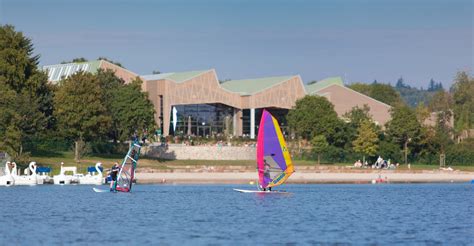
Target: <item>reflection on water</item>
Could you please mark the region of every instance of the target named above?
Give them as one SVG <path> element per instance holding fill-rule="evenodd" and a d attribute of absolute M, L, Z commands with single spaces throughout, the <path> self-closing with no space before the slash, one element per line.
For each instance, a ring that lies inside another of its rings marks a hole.
<path fill-rule="evenodd" d="M 0 187 L 2 206 L 0 245 L 68 244 L 93 245 L 116 243 L 120 245 L 139 244 L 199 244 L 289 244 L 293 243 L 310 244 L 351 244 L 355 243 L 364 244 L 472 244 L 474 221 L 472 213 L 473 195 L 473 184 L 391 184 L 387 185 L 288 185 L 283 188 L 292 194 L 247 194 L 235 192 L 232 188 L 253 189 L 248 186 L 216 185 L 136 185 L 133 193 L 94 193 L 91 186 L 68 186 Z"/>

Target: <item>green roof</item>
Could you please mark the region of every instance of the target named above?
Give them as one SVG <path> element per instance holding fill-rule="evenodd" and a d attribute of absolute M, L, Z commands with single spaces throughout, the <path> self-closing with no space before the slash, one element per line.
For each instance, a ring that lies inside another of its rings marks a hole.
<path fill-rule="evenodd" d="M 316 82 L 316 83 L 306 85 L 306 90 L 308 94 L 313 94 L 318 92 L 318 91 L 331 85 L 338 85 L 343 86 L 343 81 L 341 77 L 331 77 Z"/>
<path fill-rule="evenodd" d="M 168 79 L 178 83 L 184 82 L 197 76 L 201 74 L 210 71 L 208 70 L 201 70 L 199 71 L 193 71 L 181 72 L 165 73 L 159 74 L 147 75 L 141 76 L 143 79 L 148 80 L 153 80 Z"/>
<path fill-rule="evenodd" d="M 83 62 L 74 63 L 60 64 L 44 66 L 42 69 L 48 72 L 48 80 L 53 82 L 57 82 L 63 78 L 66 78 L 79 71 L 83 71 L 92 73 L 96 73 L 100 66 L 100 60 L 93 61 Z"/>
<path fill-rule="evenodd" d="M 286 81 L 294 77 L 295 76 L 282 76 L 278 77 L 270 77 L 253 79 L 237 80 L 233 80 L 222 82 L 221 85 L 224 89 L 244 95 L 251 95 L 269 88 Z"/>

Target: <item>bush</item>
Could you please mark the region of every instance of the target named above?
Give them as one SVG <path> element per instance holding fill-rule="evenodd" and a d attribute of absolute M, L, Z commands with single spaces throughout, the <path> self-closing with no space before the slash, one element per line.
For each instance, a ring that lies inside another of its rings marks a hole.
<path fill-rule="evenodd" d="M 90 143 L 91 152 L 95 154 L 122 154 L 127 153 L 129 147 L 129 143 L 122 143 L 102 142 L 94 142 Z"/>
<path fill-rule="evenodd" d="M 472 139 L 466 139 L 464 142 L 457 144 L 452 145 L 447 148 L 446 157 L 446 165 L 474 165 L 474 138 L 470 138 Z"/>
<path fill-rule="evenodd" d="M 383 140 L 379 142 L 378 155 L 380 155 L 383 159 L 387 160 L 390 159 L 392 164 L 393 163 L 402 163 L 404 160 L 403 156 L 402 151 L 397 144 L 386 140 Z"/>
<path fill-rule="evenodd" d="M 63 138 L 47 136 L 40 136 L 31 139 L 25 143 L 24 147 L 24 151 L 30 152 L 34 155 L 41 155 L 52 156 L 57 155 L 58 152 L 65 152 L 70 150 L 72 145 L 74 147 L 74 141 L 65 139 Z"/>

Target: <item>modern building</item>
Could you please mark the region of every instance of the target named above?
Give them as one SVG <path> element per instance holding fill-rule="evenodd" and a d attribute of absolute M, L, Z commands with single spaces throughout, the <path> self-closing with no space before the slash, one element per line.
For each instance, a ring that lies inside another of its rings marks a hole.
<path fill-rule="evenodd" d="M 104 60 L 97 60 L 93 61 L 72 63 L 59 64 L 43 66 L 42 70 L 46 70 L 48 74 L 48 78 L 51 83 L 56 83 L 62 79 L 66 78 L 77 72 L 82 71 L 86 72 L 95 73 L 99 69 L 107 70 L 108 69 L 113 70 L 116 76 L 122 79 L 127 83 L 135 79 L 139 75 L 132 72 L 124 68 Z"/>
<path fill-rule="evenodd" d="M 103 60 L 89 62 L 52 65 L 43 67 L 48 73 L 50 81 L 54 83 L 80 70 L 94 73 L 98 69 L 112 69 L 117 76 L 128 82 L 138 76 L 143 80 L 142 89 L 147 92 L 155 107 L 155 119 L 157 124 L 163 131 L 163 135 L 192 134 L 202 136 L 220 134 L 231 134 L 237 136 L 248 136 L 254 139 L 258 131 L 258 123 L 261 117 L 263 109 L 270 111 L 279 121 L 283 130 L 286 131 L 287 127 L 285 117 L 289 110 L 294 106 L 296 101 L 306 95 L 317 95 L 325 97 L 334 104 L 334 109 L 340 117 L 356 106 L 362 107 L 367 104 L 370 108 L 370 113 L 377 124 L 385 124 L 390 118 L 390 106 L 346 87 L 340 77 L 329 78 L 311 84 L 305 85 L 299 75 L 282 76 L 239 80 L 220 81 L 214 69 L 194 71 L 145 75 L 138 75 L 128 70 Z"/>

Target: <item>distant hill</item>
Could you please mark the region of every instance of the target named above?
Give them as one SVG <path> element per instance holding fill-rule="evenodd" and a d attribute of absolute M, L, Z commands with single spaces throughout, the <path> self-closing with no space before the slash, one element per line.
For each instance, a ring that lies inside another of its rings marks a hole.
<path fill-rule="evenodd" d="M 441 82 L 437 83 L 432 78 L 429 84 L 428 89 L 422 89 L 424 88 L 419 89 L 415 87 L 411 87 L 403 82 L 403 78 L 400 78 L 397 82 L 396 87 L 395 85 L 395 90 L 399 92 L 401 97 L 406 104 L 412 107 L 418 106 L 420 102 L 423 102 L 426 106 L 436 92 L 443 89 Z"/>
<path fill-rule="evenodd" d="M 395 87 L 395 89 L 399 92 L 402 99 L 405 103 L 412 107 L 416 107 L 421 102 L 422 102 L 426 105 L 428 104 L 435 92 L 431 91 L 424 90 L 416 88 L 399 88 Z"/>
<path fill-rule="evenodd" d="M 348 86 L 352 89 L 369 96 L 373 98 L 393 106 L 398 102 L 402 101 L 411 107 L 416 107 L 422 102 L 426 105 L 428 105 L 431 99 L 436 92 L 443 89 L 442 84 L 431 80 L 427 89 L 412 87 L 408 85 L 403 82 L 403 78 L 401 78 L 397 81 L 396 86 L 389 85 L 391 84 L 380 83 L 376 81 L 370 84 L 366 83 L 354 83 Z"/>

